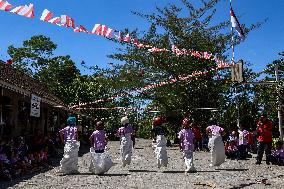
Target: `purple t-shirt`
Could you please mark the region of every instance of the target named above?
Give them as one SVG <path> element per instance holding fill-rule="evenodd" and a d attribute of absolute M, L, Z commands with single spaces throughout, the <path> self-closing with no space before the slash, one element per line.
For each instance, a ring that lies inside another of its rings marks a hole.
<path fill-rule="evenodd" d="M 106 132 L 103 130 L 97 130 L 93 132 L 91 136 L 91 137 L 93 140 L 93 142 L 94 146 L 93 146 L 95 150 L 104 150 L 106 145 Z"/>
<path fill-rule="evenodd" d="M 224 131 L 224 129 L 223 128 L 216 125 L 210 125 L 212 126 L 208 126 L 206 130 L 210 130 L 210 132 L 211 132 L 213 136 L 220 135 L 220 133 Z"/>
<path fill-rule="evenodd" d="M 247 145 L 248 139 L 247 141 L 247 137 L 249 133 L 247 130 L 240 131 L 239 129 L 238 133 L 239 131 L 239 138 L 238 142 L 239 140 L 239 145 Z"/>
<path fill-rule="evenodd" d="M 77 135 L 77 128 L 74 126 L 68 126 L 59 131 L 60 133 L 64 134 L 64 139 L 65 143 L 67 141 L 76 141 Z"/>
<path fill-rule="evenodd" d="M 127 126 L 125 127 L 120 127 L 117 132 L 117 135 L 121 137 L 126 135 L 129 134 L 133 133 L 134 130 L 133 129 L 131 126 Z"/>
<path fill-rule="evenodd" d="M 193 142 L 194 136 L 193 132 L 189 129 L 183 129 L 178 133 L 178 137 L 181 141 L 181 146 L 183 151 L 188 151 L 188 150 L 192 151 L 194 150 L 194 146 Z"/>

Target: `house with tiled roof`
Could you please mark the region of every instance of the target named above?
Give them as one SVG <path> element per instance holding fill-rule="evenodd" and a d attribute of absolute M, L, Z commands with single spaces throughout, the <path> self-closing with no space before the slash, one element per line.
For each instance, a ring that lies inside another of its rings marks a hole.
<path fill-rule="evenodd" d="M 64 123 L 67 113 L 71 111 L 68 107 L 45 86 L 35 79 L 9 65 L 2 61 L 0 61 L 0 136 L 15 136 L 24 131 L 25 133 L 33 134 L 37 129 L 45 133 L 57 129 L 61 123 Z M 32 96 L 38 97 L 40 100 L 37 107 L 38 115 L 33 115 L 34 106 L 31 106 L 31 100 Z"/>

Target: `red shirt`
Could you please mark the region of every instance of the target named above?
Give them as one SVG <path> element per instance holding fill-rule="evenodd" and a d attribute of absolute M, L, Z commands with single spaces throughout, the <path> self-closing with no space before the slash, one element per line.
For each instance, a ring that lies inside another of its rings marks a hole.
<path fill-rule="evenodd" d="M 250 131 L 249 133 L 248 136 L 248 144 L 251 145 L 254 143 L 253 139 L 253 135 Z"/>
<path fill-rule="evenodd" d="M 263 142 L 272 142 L 272 123 L 268 120 L 266 120 L 266 122 L 262 124 L 262 125 L 258 127 L 257 132 L 259 136 L 258 137 L 258 141 Z M 259 120 L 258 125 L 262 122 L 260 121 Z"/>
<path fill-rule="evenodd" d="M 193 127 L 192 130 L 193 134 L 194 132 L 195 139 L 201 139 L 202 138 L 201 133 L 199 127 Z"/>

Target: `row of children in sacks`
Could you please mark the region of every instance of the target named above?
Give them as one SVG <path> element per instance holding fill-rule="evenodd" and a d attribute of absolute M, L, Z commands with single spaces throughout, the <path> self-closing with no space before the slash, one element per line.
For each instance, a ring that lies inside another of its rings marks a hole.
<path fill-rule="evenodd" d="M 76 125 L 76 117 L 69 117 L 67 120 L 67 126 L 59 131 L 61 140 L 64 144 L 64 152 L 62 160 L 60 162 L 60 167 L 57 173 L 70 174 L 74 174 L 78 173 L 78 154 L 80 143 L 78 140 L 78 131 Z M 90 149 L 91 159 L 89 167 L 89 171 L 95 174 L 103 174 L 109 170 L 114 164 L 111 159 L 106 153 L 107 145 L 108 140 L 107 135 L 104 129 L 104 125 L 102 121 L 96 122 L 96 130 L 92 133 L 90 137 L 91 147 Z M 133 144 L 131 138 L 131 134 L 133 131 L 132 127 L 128 126 L 129 122 L 128 117 L 124 117 L 120 120 L 123 126 L 117 132 L 118 136 L 120 136 L 122 161 L 122 164 L 124 167 L 131 162 L 132 150 Z"/>
<path fill-rule="evenodd" d="M 78 136 L 75 117 L 68 117 L 67 122 L 68 126 L 59 131 L 61 139 L 65 144 L 63 157 L 60 163 L 60 167 L 58 172 L 67 174 L 78 173 L 78 152 L 80 144 L 78 140 Z M 99 121 L 96 125 L 96 129 L 90 137 L 92 147 L 90 148 L 91 158 L 89 169 L 89 171 L 95 174 L 103 174 L 109 170 L 114 165 L 111 159 L 106 152 L 107 140 L 107 136 L 105 131 L 103 122 Z M 182 129 L 178 134 L 181 148 L 185 162 L 186 168 L 185 172 L 196 172 L 193 162 L 194 135 L 190 128 L 189 120 L 185 118 L 182 123 Z M 225 160 L 225 156 L 224 145 L 221 136 L 223 129 L 217 125 L 213 120 L 211 126 L 208 126 L 206 130 L 209 135 L 209 146 L 211 150 L 211 166 L 220 166 Z M 152 134 L 156 141 L 155 150 L 158 168 L 167 167 L 168 161 L 168 157 L 166 147 L 165 129 L 162 125 L 162 121 L 160 117 L 156 117 L 153 121 L 153 125 Z M 130 165 L 132 153 L 133 143 L 131 139 L 131 134 L 133 133 L 133 129 L 131 126 L 127 117 L 123 117 L 121 120 L 122 127 L 118 128 L 117 134 L 120 138 L 120 149 L 122 166 Z"/>

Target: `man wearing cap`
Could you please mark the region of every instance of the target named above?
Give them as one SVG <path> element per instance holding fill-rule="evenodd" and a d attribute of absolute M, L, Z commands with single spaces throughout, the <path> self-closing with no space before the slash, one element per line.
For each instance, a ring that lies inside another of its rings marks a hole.
<path fill-rule="evenodd" d="M 131 161 L 132 152 L 133 142 L 131 139 L 131 135 L 133 134 L 133 129 L 129 124 L 129 120 L 127 116 L 126 116 L 121 119 L 121 121 L 122 127 L 119 128 L 117 132 L 117 136 L 120 137 L 120 148 L 122 159 L 122 167 L 125 167 L 126 165 L 130 165 Z"/>
<path fill-rule="evenodd" d="M 74 117 L 69 117 L 67 120 L 67 126 L 59 131 L 60 135 L 61 142 L 65 144 L 64 148 L 64 152 L 62 160 L 60 162 L 60 167 L 58 172 L 65 173 L 65 174 L 78 173 L 78 153 L 80 145 L 80 143 L 78 140 L 78 133 L 76 125 L 76 118 Z"/>

